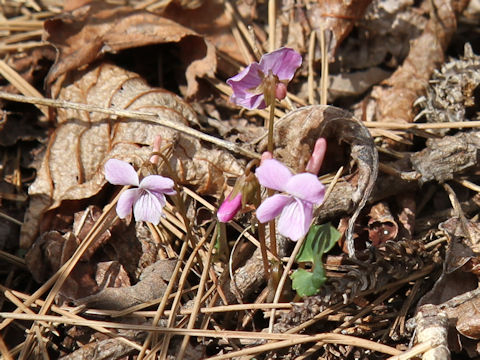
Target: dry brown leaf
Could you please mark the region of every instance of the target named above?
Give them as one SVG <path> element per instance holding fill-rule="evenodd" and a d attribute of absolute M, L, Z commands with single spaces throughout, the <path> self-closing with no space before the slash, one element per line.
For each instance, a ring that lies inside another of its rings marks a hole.
<path fill-rule="evenodd" d="M 368 229 L 370 241 L 371 241 L 373 246 L 377 247 L 380 246 L 387 241 L 395 239 L 398 233 L 398 225 L 393 216 L 387 203 L 381 202 L 372 207 L 369 214 L 370 218 L 368 222 Z"/>
<path fill-rule="evenodd" d="M 185 74 L 188 86 L 187 91 L 187 96 L 191 96 L 196 93 L 198 86 L 196 78 L 206 75 L 213 77 L 217 64 L 214 46 L 193 31 L 175 22 L 150 12 L 142 10 L 137 10 L 127 7 L 114 7 L 102 1 L 96 1 L 46 21 L 44 25 L 46 32 L 45 39 L 55 46 L 58 52 L 56 62 L 52 67 L 46 79 L 46 84 L 51 84 L 61 75 L 89 64 L 106 53 L 115 53 L 125 49 L 154 44 L 173 42 L 178 43 L 181 48 L 186 68 Z"/>
<path fill-rule="evenodd" d="M 410 158 L 414 169 L 421 175 L 419 181 L 423 183 L 434 180 L 441 183 L 451 180 L 457 174 L 476 168 L 478 164 L 478 150 L 480 147 L 480 132 L 476 131 L 472 131 L 444 137 L 439 139 L 429 139 L 427 142 L 427 147 L 421 151 L 414 154 Z"/>
<path fill-rule="evenodd" d="M 227 54 L 239 62 L 243 62 L 244 58 L 236 41 L 232 34 L 232 20 L 225 10 L 225 5 L 223 0 L 209 0 L 202 3 L 200 7 L 189 9 L 185 9 L 184 5 L 177 2 L 171 2 L 161 14 L 165 17 L 174 21 L 205 36 L 215 47 L 218 50 Z M 219 65 L 227 68 L 225 62 L 220 62 Z"/>
<path fill-rule="evenodd" d="M 279 120 L 275 129 L 274 139 L 276 148 L 274 157 L 278 158 L 297 172 L 303 171 L 312 151 L 314 142 L 320 137 L 327 138 L 329 148 L 335 146 L 335 143 L 343 143 L 350 146 L 350 155 L 356 163 L 358 174 L 356 190 L 348 200 L 350 204 L 350 210 L 354 210 L 350 220 L 346 236 L 348 245 L 353 247 L 353 228 L 355 221 L 365 204 L 373 189 L 378 173 L 378 154 L 369 131 L 363 124 L 355 119 L 352 114 L 342 109 L 331 106 L 314 105 L 300 108 L 290 112 Z M 354 251 L 351 247 L 348 254 L 353 255 Z M 265 146 L 265 142 L 260 145 Z"/>
<path fill-rule="evenodd" d="M 160 260 L 146 268 L 142 274 L 138 283 L 132 286 L 127 287 L 115 288 L 109 287 L 102 290 L 98 293 L 79 300 L 78 302 L 85 305 L 96 308 L 120 310 L 152 300 L 161 298 L 165 291 L 174 269 L 176 260 Z"/>
<path fill-rule="evenodd" d="M 45 155 L 35 181 L 29 188 L 31 199 L 30 206 L 27 212 L 25 224 L 22 228 L 21 243 L 23 247 L 29 247 L 45 211 L 57 209 L 64 200 L 78 200 L 92 197 L 98 193 L 105 183 L 103 172 L 103 165 L 110 157 L 130 162 L 139 168 L 149 157 L 155 136 L 160 134 L 163 140 L 162 146 L 171 145 L 173 150 L 169 160 L 172 168 L 180 183 L 194 187 L 201 194 L 216 194 L 222 191 L 226 175 L 239 176 L 243 172 L 241 163 L 226 151 L 218 149 L 209 149 L 196 138 L 189 137 L 150 121 L 116 118 L 111 118 L 104 114 L 66 109 L 59 109 L 57 118 L 59 125 L 52 135 Z M 186 125 L 197 122 L 196 115 L 189 105 L 173 94 L 162 89 L 151 88 L 136 74 L 108 64 L 103 64 L 80 73 L 70 83 L 65 85 L 60 94 L 60 99 L 108 108 L 119 108 L 154 113 L 163 118 Z M 162 175 L 170 176 L 167 172 Z"/>
<path fill-rule="evenodd" d="M 414 117 L 413 103 L 425 90 L 433 70 L 443 63 L 446 49 L 457 26 L 456 15 L 464 9 L 469 1 L 443 0 L 434 0 L 430 2 L 434 8 L 422 34 L 416 39 L 412 41 L 409 54 L 401 66 L 392 75 L 380 85 L 374 88 L 371 95 L 376 104 L 374 113 L 376 121 L 387 122 L 412 122 Z"/>
<path fill-rule="evenodd" d="M 307 12 L 307 17 L 313 29 L 319 34 L 324 30 L 330 30 L 331 36 L 328 50 L 330 59 L 332 60 L 338 47 L 350 32 L 353 27 L 355 22 L 362 18 L 365 11 L 372 0 L 353 0 L 349 1 L 327 0 L 316 2 L 312 4 Z"/>

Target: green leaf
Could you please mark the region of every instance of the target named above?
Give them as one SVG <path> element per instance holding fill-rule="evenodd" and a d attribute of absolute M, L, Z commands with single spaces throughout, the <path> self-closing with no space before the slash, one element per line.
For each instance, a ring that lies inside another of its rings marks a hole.
<path fill-rule="evenodd" d="M 322 264 L 314 268 L 313 272 L 310 272 L 304 269 L 298 269 L 291 275 L 292 283 L 292 288 L 297 291 L 297 294 L 302 297 L 315 295 L 320 289 L 326 280 L 325 274 Z"/>
<path fill-rule="evenodd" d="M 317 225 L 313 225 L 310 229 L 305 240 L 305 241 L 296 258 L 296 262 L 311 262 L 317 264 L 321 261 L 323 254 L 331 250 L 340 238 L 340 233 L 328 222 L 327 224 Z"/>

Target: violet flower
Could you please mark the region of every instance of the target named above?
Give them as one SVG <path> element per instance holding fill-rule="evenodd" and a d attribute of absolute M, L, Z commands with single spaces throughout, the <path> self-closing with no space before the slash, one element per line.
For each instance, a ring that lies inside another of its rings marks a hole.
<path fill-rule="evenodd" d="M 313 206 L 321 204 L 324 198 L 325 188 L 315 175 L 308 173 L 301 173 L 294 176 L 288 168 L 278 161 L 273 159 L 263 161 L 261 167 L 258 167 L 255 173 L 261 185 L 282 192 L 282 194 L 276 194 L 266 199 L 258 208 L 256 212 L 256 216 L 261 223 L 267 222 L 280 215 L 278 222 L 278 230 L 280 234 L 294 241 L 298 240 L 307 234 L 312 221 L 313 213 Z"/>
<path fill-rule="evenodd" d="M 286 84 L 293 79 L 295 71 L 299 68 L 302 63 L 302 56 L 294 50 L 289 48 L 281 48 L 277 50 L 263 55 L 259 63 L 254 62 L 247 67 L 237 75 L 227 80 L 227 84 L 231 86 L 233 90 L 233 94 L 230 99 L 234 103 L 249 109 L 263 109 L 275 99 L 268 99 L 268 96 L 271 92 L 271 86 L 275 86 L 275 97 L 280 100 L 286 97 Z M 267 98 L 264 97 L 267 93 Z"/>
<path fill-rule="evenodd" d="M 160 218 L 164 216 L 163 209 L 166 203 L 165 194 L 170 195 L 174 195 L 177 193 L 173 189 L 174 183 L 172 179 L 157 175 L 148 175 L 139 182 L 139 178 L 134 168 L 127 162 L 115 159 L 109 159 L 105 165 L 105 177 L 107 181 L 115 185 L 131 185 L 136 187 L 127 190 L 122 193 L 118 201 L 116 209 L 118 217 L 122 219 L 131 213 L 133 207 L 134 216 L 136 221 L 146 221 L 156 225 L 160 222 Z"/>

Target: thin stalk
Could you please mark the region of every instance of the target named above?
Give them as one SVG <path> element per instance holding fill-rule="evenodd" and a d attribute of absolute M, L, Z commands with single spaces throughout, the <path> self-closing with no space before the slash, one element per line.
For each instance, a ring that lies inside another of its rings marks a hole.
<path fill-rule="evenodd" d="M 268 143 L 267 148 L 269 152 L 273 155 L 274 147 L 274 140 L 273 136 L 274 126 L 275 97 L 275 88 L 273 88 L 268 90 L 273 92 L 271 99 L 273 99 L 270 105 L 270 112 L 268 126 Z M 276 231 L 275 226 L 275 220 L 271 220 L 268 224 L 269 224 L 270 247 L 272 254 L 277 257 L 278 256 L 277 251 Z M 269 197 L 274 195 L 274 190 L 270 189 L 267 189 L 267 193 Z"/>

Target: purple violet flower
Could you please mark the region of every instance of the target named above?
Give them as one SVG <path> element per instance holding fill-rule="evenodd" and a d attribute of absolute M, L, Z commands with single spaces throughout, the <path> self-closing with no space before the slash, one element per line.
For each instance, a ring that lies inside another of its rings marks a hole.
<path fill-rule="evenodd" d="M 234 197 L 232 192 L 223 202 L 219 208 L 217 212 L 217 216 L 220 222 L 224 222 L 224 223 L 228 222 L 233 219 L 242 206 L 242 193 L 237 193 Z"/>
<path fill-rule="evenodd" d="M 277 50 L 263 55 L 259 63 L 255 62 L 246 67 L 245 69 L 235 76 L 227 80 L 227 84 L 233 88 L 233 94 L 230 99 L 234 103 L 249 109 L 262 109 L 269 105 L 265 98 L 265 93 L 270 91 L 269 87 L 273 80 L 275 88 L 275 97 L 281 100 L 286 96 L 286 84 L 293 79 L 295 71 L 299 68 L 302 63 L 302 59 L 301 55 L 291 48 L 281 48 Z"/>
<path fill-rule="evenodd" d="M 261 223 L 265 223 L 280 215 L 278 223 L 278 230 L 280 234 L 294 241 L 297 241 L 307 234 L 311 224 L 313 215 L 313 206 L 321 204 L 324 198 L 325 188 L 315 175 L 308 173 L 301 173 L 294 176 L 287 167 L 275 159 L 264 160 L 260 167 L 258 167 L 255 173 L 261 185 L 268 188 L 283 192 L 283 194 L 276 194 L 266 199 L 258 208 L 256 212 L 256 216 Z"/>
<path fill-rule="evenodd" d="M 173 190 L 174 182 L 169 178 L 157 175 L 148 175 L 139 182 L 139 178 L 133 167 L 127 162 L 115 159 L 109 159 L 105 165 L 105 177 L 108 182 L 115 185 L 131 185 L 136 187 L 128 189 L 122 193 L 118 201 L 116 209 L 118 217 L 122 219 L 131 213 L 133 207 L 134 216 L 136 221 L 146 221 L 156 225 L 160 222 L 160 218 L 164 215 L 162 210 L 166 203 L 165 194 L 170 195 L 175 195 L 177 191 Z"/>

